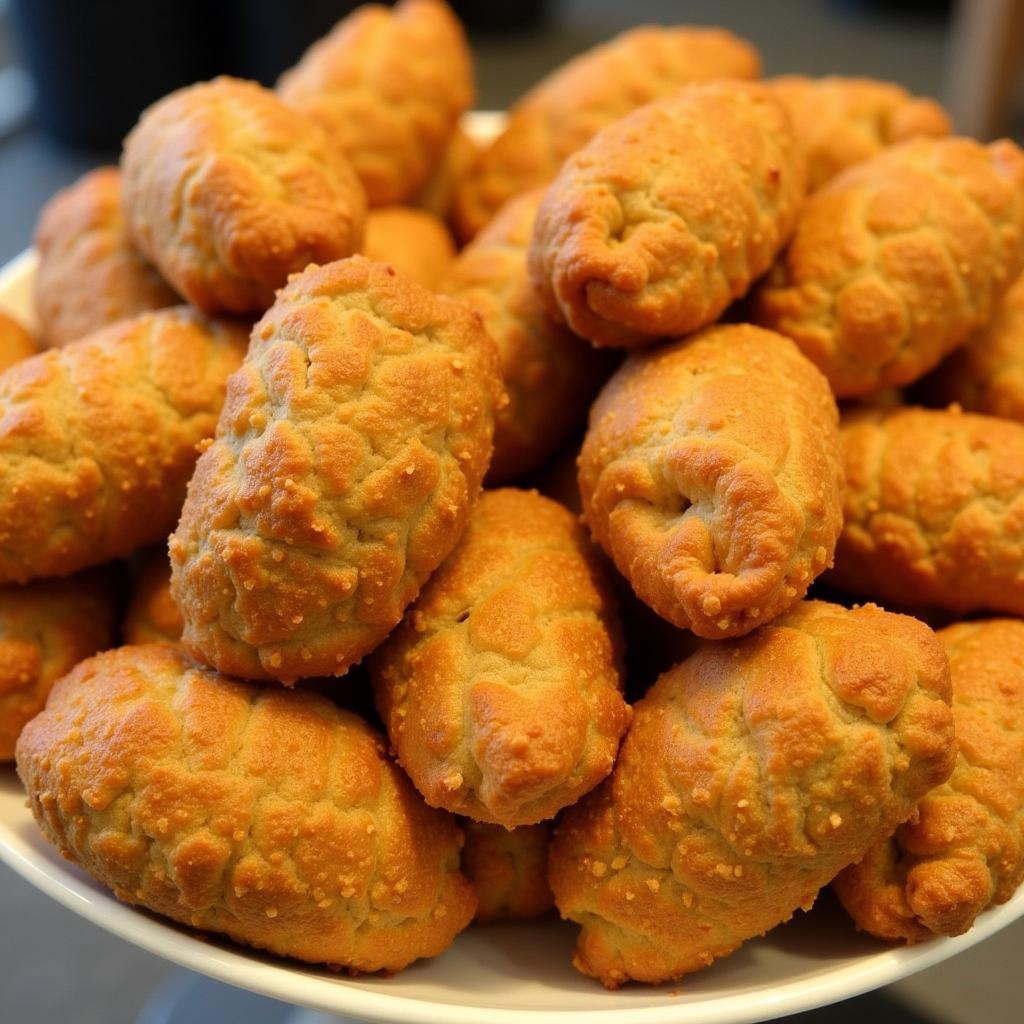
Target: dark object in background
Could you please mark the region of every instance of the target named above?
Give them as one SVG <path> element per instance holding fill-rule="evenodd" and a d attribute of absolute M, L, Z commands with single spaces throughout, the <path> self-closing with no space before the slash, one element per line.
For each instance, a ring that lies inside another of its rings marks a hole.
<path fill-rule="evenodd" d="M 517 0 L 517 2 L 499 3 L 494 0 L 449 0 L 450 6 L 470 31 L 477 30 L 485 32 L 524 31 L 538 26 L 543 19 L 549 0 Z"/>

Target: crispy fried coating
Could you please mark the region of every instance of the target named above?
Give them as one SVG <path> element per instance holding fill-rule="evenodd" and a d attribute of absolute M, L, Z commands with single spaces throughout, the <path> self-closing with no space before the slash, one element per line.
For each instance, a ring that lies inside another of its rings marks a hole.
<path fill-rule="evenodd" d="M 0 373 L 14 364 L 39 352 L 40 347 L 33 335 L 18 321 L 0 310 Z"/>
<path fill-rule="evenodd" d="M 426 182 L 409 201 L 414 206 L 430 213 L 447 222 L 451 216 L 455 192 L 464 178 L 469 174 L 480 150 L 476 142 L 458 125 L 454 130 L 442 154 Z"/>
<path fill-rule="evenodd" d="M 699 969 L 810 906 L 823 885 L 911 816 L 918 799 L 950 775 L 955 755 L 948 666 L 941 646 L 925 624 L 869 605 L 852 611 L 822 602 L 808 602 L 741 641 L 704 642 L 696 653 L 663 676 L 638 704 L 613 777 L 565 814 L 550 851 L 550 880 L 560 913 L 583 925 L 574 960 L 577 969 L 614 988 L 630 979 L 659 983 Z"/>
<path fill-rule="evenodd" d="M 593 406 L 579 464 L 579 482 L 585 517 L 591 531 L 642 600 L 673 624 L 710 638 L 741 635 L 770 620 L 797 602 L 830 562 L 841 526 L 842 470 L 837 431 L 838 413 L 824 378 L 787 338 L 747 325 L 719 325 L 693 336 L 629 358 L 610 380 Z"/>
<path fill-rule="evenodd" d="M 115 592 L 109 572 L 99 569 L 64 579 L 35 581 L 25 585 L 0 586 L 0 762 L 13 760 L 16 741 L 24 725 L 42 710 L 53 685 L 79 662 L 112 645 L 115 638 Z"/>
<path fill-rule="evenodd" d="M 309 262 L 324 262 L 351 255 L 361 244 L 366 198 L 351 166 L 333 138 L 255 83 L 223 77 L 175 91 L 148 108 L 126 140 L 121 161 L 125 217 L 132 240 L 172 285 L 196 307 L 207 312 L 260 313 L 269 307 L 290 273 L 302 270 Z"/>
<path fill-rule="evenodd" d="M 48 345 L 58 347 L 81 338 L 117 321 L 180 303 L 180 298 L 136 249 L 129 236 L 122 210 L 121 174 L 117 167 L 102 167 L 88 173 L 52 198 L 42 210 L 34 237 L 39 259 L 34 285 L 36 315 L 42 335 Z"/>
<path fill-rule="evenodd" d="M 307 51 L 298 64 L 282 76 L 277 90 L 285 102 L 318 122 L 350 158 L 373 206 L 406 202 L 425 184 L 455 130 L 460 115 L 472 105 L 474 94 L 472 57 L 460 23 L 446 3 L 435 0 L 401 0 L 393 9 L 379 4 L 363 4 Z"/>
<path fill-rule="evenodd" d="M 519 480 L 536 470 L 584 424 L 590 403 L 611 368 L 610 359 L 548 316 L 530 282 L 527 267 L 527 252 L 542 188 L 514 197 L 459 255 L 440 289 L 476 309 L 497 346 L 509 404 L 496 415 L 494 455 L 486 481 L 492 486 Z"/>
<path fill-rule="evenodd" d="M 454 216 L 459 237 L 468 242 L 513 195 L 554 180 L 564 160 L 586 144 L 600 130 L 644 104 L 672 93 L 688 83 L 718 78 L 754 79 L 760 75 L 760 57 L 753 45 L 721 28 L 647 26 L 636 27 L 582 54 L 550 73 L 510 109 L 507 125 L 501 135 L 486 148 L 456 190 Z"/>
<path fill-rule="evenodd" d="M 535 492 L 506 489 L 484 493 L 458 546 L 427 585 L 403 623 L 370 660 L 377 705 L 400 763 L 429 803 L 481 821 L 512 827 L 548 819 L 598 784 L 612 769 L 619 741 L 629 722 L 629 711 L 620 694 L 621 636 L 609 580 L 573 514 Z"/>
<path fill-rule="evenodd" d="M 858 927 L 880 938 L 916 942 L 935 934 L 958 935 L 970 930 L 978 914 L 988 906 L 1007 902 L 1024 878 L 1024 622 L 1004 619 L 956 624 L 937 633 L 949 656 L 952 685 L 952 709 L 958 749 L 955 767 L 949 781 L 929 792 L 919 804 L 917 816 L 870 850 L 863 860 L 842 871 L 832 886 Z"/>
<path fill-rule="evenodd" d="M 142 558 L 136 571 L 127 607 L 122 622 L 121 633 L 123 644 L 136 645 L 161 642 L 176 643 L 180 641 L 184 625 L 182 615 L 170 594 L 170 582 L 171 570 L 166 548 L 162 546 L 149 552 Z"/>
<path fill-rule="evenodd" d="M 803 192 L 803 164 L 785 111 L 768 86 L 756 83 L 728 81 L 689 86 L 642 108 L 598 132 L 588 144 L 567 159 L 538 209 L 529 256 L 530 275 L 547 310 L 598 346 L 637 348 L 662 337 L 686 334 L 712 322 L 766 270 L 794 228 Z"/>
<path fill-rule="evenodd" d="M 232 379 L 214 443 L 199 460 L 176 533 L 171 537 L 172 593 L 185 619 L 184 643 L 208 664 L 237 676 L 293 681 L 303 676 L 340 675 L 388 636 L 429 575 L 452 550 L 467 523 L 491 455 L 494 411 L 502 396 L 497 354 L 478 317 L 462 305 L 400 278 L 386 265 L 355 257 L 296 275 L 254 329 L 247 359 Z"/>
<path fill-rule="evenodd" d="M 193 311 L 177 307 L 123 321 L 58 350 L 51 350 L 18 363 L 0 375 L 0 583 L 24 582 L 37 577 L 63 575 L 127 555 L 141 547 L 163 540 L 175 524 L 197 456 L 196 445 L 213 435 L 229 374 L 239 366 L 247 343 L 243 326 L 225 321 L 207 321 Z"/>
<path fill-rule="evenodd" d="M 829 582 L 841 589 L 908 608 L 935 607 L 958 613 L 988 610 L 1024 615 L 1024 425 L 992 417 L 909 407 L 901 410 L 863 410 L 844 415 L 840 431 L 846 474 L 845 520 Z"/>
<path fill-rule="evenodd" d="M 753 319 L 794 339 L 807 356 L 823 370 L 838 397 L 850 397 L 915 381 L 989 320 L 1000 297 L 1024 266 L 1024 152 L 1005 139 L 986 146 L 965 138 L 935 139 L 921 138 L 894 146 L 844 172 L 806 201 L 793 240 L 753 296 Z"/>
<path fill-rule="evenodd" d="M 990 321 L 976 332 L 921 383 L 920 393 L 930 401 L 941 406 L 954 402 L 967 410 L 1024 422 L 1024 275 L 1020 275 L 1003 297 Z"/>
<path fill-rule="evenodd" d="M 874 79 L 833 76 L 814 78 L 798 75 L 785 75 L 767 81 L 789 113 L 797 140 L 807 159 L 807 190 L 814 191 L 848 167 L 872 157 L 888 146 L 919 136 L 942 137 L 949 135 L 951 128 L 949 116 L 935 100 L 912 95 L 899 85 Z"/>
<path fill-rule="evenodd" d="M 480 924 L 501 920 L 535 918 L 553 908 L 553 897 L 547 878 L 548 845 L 552 834 L 549 822 L 523 826 L 509 830 L 501 826 L 481 823 L 467 819 L 461 823 L 465 834 L 465 844 L 462 852 L 461 867 L 477 895 L 478 905 L 474 920 Z"/>
<path fill-rule="evenodd" d="M 312 692 L 259 687 L 231 679 L 190 661 L 180 648 L 157 644 L 121 648 L 85 661 L 55 686 L 46 710 L 27 727 L 18 743 L 17 766 L 41 830 L 60 852 L 114 891 L 116 896 L 196 928 L 223 933 L 240 942 L 289 957 L 361 971 L 398 970 L 417 958 L 441 953 L 473 916 L 476 900 L 458 865 L 461 835 L 451 817 L 426 807 L 384 752 L 383 740 L 359 718 Z"/>
<path fill-rule="evenodd" d="M 435 215 L 410 207 L 392 206 L 373 209 L 368 212 L 362 253 L 368 258 L 389 264 L 402 276 L 436 291 L 455 258 L 454 242 L 446 226 Z"/>

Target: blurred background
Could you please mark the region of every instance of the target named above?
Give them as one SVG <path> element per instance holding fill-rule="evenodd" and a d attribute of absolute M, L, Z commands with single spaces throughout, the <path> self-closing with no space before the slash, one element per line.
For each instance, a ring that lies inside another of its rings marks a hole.
<path fill-rule="evenodd" d="M 52 193 L 95 165 L 117 161 L 120 140 L 145 105 L 179 85 L 225 72 L 270 83 L 355 4 L 332 0 L 0 0 L 0 264 L 30 244 L 38 211 Z M 1024 0 L 584 0 L 452 0 L 468 26 L 477 59 L 478 107 L 504 108 L 557 64 L 626 28 L 646 22 L 721 24 L 756 43 L 764 56 L 766 73 L 861 74 L 900 82 L 913 91 L 937 97 L 949 107 L 959 132 L 984 138 L 1007 135 L 1024 138 Z M 171 1005 L 191 981 L 172 966 L 98 930 L 36 892 L 0 865 L 0 1021 L 168 1024 Z M 873 996 L 797 1019 L 805 1022 L 890 1021 L 948 1024 L 1018 1024 L 1024 1017 L 1024 921 L 968 953 Z M 175 1021 L 280 1021 L 284 1008 L 204 982 L 179 1007 Z"/>

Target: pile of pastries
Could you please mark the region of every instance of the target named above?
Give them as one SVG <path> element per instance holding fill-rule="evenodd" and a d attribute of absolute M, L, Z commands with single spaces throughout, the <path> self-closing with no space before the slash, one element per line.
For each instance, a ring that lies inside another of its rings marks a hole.
<path fill-rule="evenodd" d="M 940 105 L 871 79 L 760 78 L 755 47 L 722 29 L 638 27 L 558 68 L 510 109 L 504 131 L 482 147 L 459 128 L 473 97 L 472 61 L 460 26 L 441 0 L 355 10 L 270 89 L 225 77 L 179 90 L 148 108 L 125 141 L 120 167 L 96 170 L 53 199 L 38 223 L 37 336 L 5 319 L 0 340 L 0 757 L 14 760 L 44 836 L 123 900 L 276 954 L 358 972 L 392 971 L 441 952 L 471 923 L 557 912 L 581 925 L 574 965 L 606 985 L 667 981 L 703 967 L 790 918 L 830 884 L 859 929 L 902 943 L 965 932 L 987 906 L 1008 900 L 1024 876 L 1024 378 L 1024 154 L 1015 144 L 956 138 Z"/>

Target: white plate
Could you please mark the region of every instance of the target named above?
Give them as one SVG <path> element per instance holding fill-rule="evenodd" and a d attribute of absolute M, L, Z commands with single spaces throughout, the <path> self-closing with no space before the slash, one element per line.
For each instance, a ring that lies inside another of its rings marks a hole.
<path fill-rule="evenodd" d="M 526 1020 L 535 1024 L 611 1024 L 747 1024 L 823 1006 L 893 982 L 964 951 L 1024 915 L 1024 889 L 1007 905 L 984 913 L 970 933 L 957 939 L 938 939 L 913 947 L 887 947 L 857 933 L 832 900 L 824 895 L 815 910 L 747 945 L 731 957 L 673 986 L 629 986 L 611 994 L 573 971 L 569 961 L 576 928 L 552 917 L 539 922 L 470 928 L 442 957 L 419 963 L 392 978 L 350 978 L 272 958 L 191 931 L 122 904 L 49 847 L 36 828 L 13 770 L 0 767 L 0 858 L 34 886 L 93 923 L 157 955 L 219 980 L 291 1003 L 386 1024 L 518 1024 Z M 0 271 L 0 307 L 32 323 L 31 286 L 36 257 L 27 251 Z M 477 135 L 492 135 L 500 119 L 477 114 L 468 127 Z"/>

